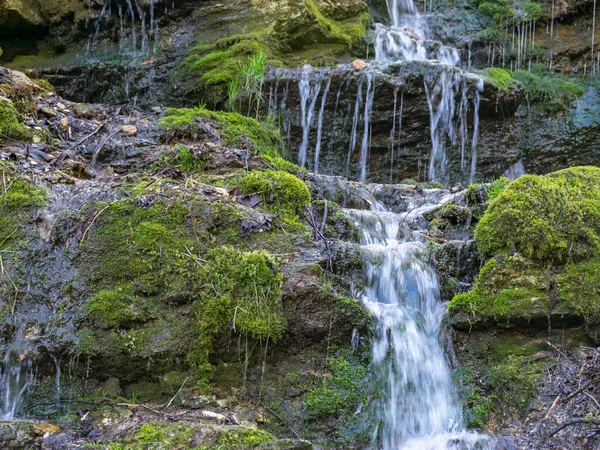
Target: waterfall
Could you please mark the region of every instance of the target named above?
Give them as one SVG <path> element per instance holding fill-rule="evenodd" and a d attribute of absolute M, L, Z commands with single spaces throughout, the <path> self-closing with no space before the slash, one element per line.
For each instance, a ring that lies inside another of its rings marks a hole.
<path fill-rule="evenodd" d="M 379 425 L 376 446 L 382 450 L 404 450 L 486 449 L 492 440 L 486 437 L 465 431 L 450 368 L 440 338 L 442 318 L 445 312 L 445 305 L 441 302 L 439 283 L 434 269 L 427 259 L 427 249 L 422 214 L 454 199 L 454 195 L 431 189 L 422 195 L 432 197 L 413 199 L 406 208 L 406 212 L 399 214 L 389 212 L 380 202 L 372 201 L 371 210 L 346 209 L 345 211 L 362 231 L 361 246 L 366 265 L 366 284 L 362 292 L 363 303 L 371 313 L 375 322 L 372 340 L 372 362 L 378 383 L 381 387 L 381 397 L 376 408 L 379 413 Z"/>
<path fill-rule="evenodd" d="M 323 120 L 327 97 L 330 89 L 331 83 L 331 78 L 329 78 L 324 92 L 322 98 L 321 105 L 318 117 L 317 136 L 317 141 L 315 150 L 314 167 L 314 173 L 318 175 L 320 153 L 322 142 Z"/>
<path fill-rule="evenodd" d="M 429 61 L 431 72 L 425 76 L 425 87 L 430 114 L 431 137 L 432 143 L 428 174 L 429 181 L 447 181 L 446 173 L 447 163 L 447 144 L 456 142 L 456 128 L 460 128 L 461 146 L 461 169 L 465 170 L 465 152 L 467 129 L 466 121 L 469 97 L 469 88 L 465 75 L 456 68 L 460 63 L 460 55 L 455 48 L 438 45 L 435 55 L 428 55 L 425 44 L 429 33 L 427 25 L 421 17 L 413 0 L 387 0 L 387 4 L 391 25 L 375 24 L 375 36 L 376 62 L 384 63 L 392 61 Z M 478 77 L 474 95 L 474 129 L 471 171 L 468 178 L 473 180 L 476 169 L 479 97 L 482 87 L 482 80 Z M 461 98 L 459 111 L 456 115 L 456 97 L 460 94 Z M 470 74 L 469 79 L 477 78 Z"/>
<path fill-rule="evenodd" d="M 30 337 L 25 335 L 25 324 L 21 324 L 13 337 L 12 342 L 8 344 L 2 362 L 0 382 L 0 393 L 2 396 L 2 409 L 0 409 L 0 418 L 6 420 L 10 420 L 14 419 L 16 414 L 19 410 L 25 394 L 34 381 L 33 370 L 33 366 L 30 357 L 34 350 L 32 346 Z"/>
<path fill-rule="evenodd" d="M 313 121 L 315 108 L 318 96 L 321 89 L 321 81 L 319 80 L 312 84 L 310 78 L 311 66 L 307 65 L 303 68 L 302 76 L 299 87 L 301 102 L 301 109 L 302 121 L 303 137 L 298 156 L 298 163 L 303 169 L 306 164 L 309 141 L 310 130 Z"/>
<path fill-rule="evenodd" d="M 369 73 L 367 76 L 367 93 L 364 111 L 364 121 L 362 141 L 360 157 L 360 181 L 364 183 L 366 179 L 368 152 L 370 145 L 370 136 L 371 132 L 370 123 L 373 106 L 375 90 L 375 85 Z"/>

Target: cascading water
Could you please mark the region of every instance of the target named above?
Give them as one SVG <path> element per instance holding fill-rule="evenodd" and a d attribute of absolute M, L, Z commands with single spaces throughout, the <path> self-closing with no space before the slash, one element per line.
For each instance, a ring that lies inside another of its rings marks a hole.
<path fill-rule="evenodd" d="M 426 260 L 427 251 L 422 214 L 452 200 L 454 194 L 443 194 L 438 190 L 431 190 L 408 205 L 406 213 L 398 214 L 387 211 L 383 205 L 371 199 L 371 210 L 346 209 L 346 213 L 353 218 L 362 231 L 361 246 L 366 264 L 366 286 L 362 293 L 363 302 L 373 316 L 375 323 L 372 341 L 373 366 L 381 389 L 381 399 L 377 409 L 380 413 L 380 424 L 377 431 L 376 446 L 383 450 L 418 450 L 487 449 L 491 442 L 490 438 L 465 431 L 449 365 L 440 338 L 442 318 L 446 308 L 440 299 L 440 291 L 435 270 Z"/>
<path fill-rule="evenodd" d="M 35 351 L 35 347 L 32 343 L 31 337 L 26 335 L 26 326 L 24 322 L 17 327 L 17 331 L 11 343 L 7 347 L 1 363 L 0 390 L 2 397 L 2 402 L 0 412 L 0 419 L 9 420 L 14 419 L 28 390 L 31 386 L 34 379 L 32 362 L 30 358 L 31 354 Z"/>

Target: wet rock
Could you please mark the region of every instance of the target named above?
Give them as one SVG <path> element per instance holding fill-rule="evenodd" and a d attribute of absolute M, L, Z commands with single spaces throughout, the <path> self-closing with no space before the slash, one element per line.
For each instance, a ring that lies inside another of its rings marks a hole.
<path fill-rule="evenodd" d="M 359 71 L 365 70 L 367 68 L 367 64 L 364 60 L 358 59 L 356 61 L 355 59 L 352 63 L 353 68 Z"/>

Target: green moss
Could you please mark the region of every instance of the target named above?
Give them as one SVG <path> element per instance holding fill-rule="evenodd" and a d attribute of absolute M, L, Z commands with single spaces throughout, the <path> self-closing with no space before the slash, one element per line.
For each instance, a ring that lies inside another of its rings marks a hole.
<path fill-rule="evenodd" d="M 484 372 L 486 383 L 492 388 L 502 388 L 502 395 L 496 397 L 500 403 L 500 408 L 505 409 L 510 406 L 518 409 L 523 416 L 526 414 L 533 399 L 536 397 L 538 385 L 543 376 L 543 371 L 547 364 L 545 361 L 536 361 L 526 357 L 510 355 L 506 360 L 499 364 L 491 366 Z"/>
<path fill-rule="evenodd" d="M 0 139 L 9 138 L 9 139 L 27 141 L 31 140 L 32 134 L 25 124 L 23 124 L 20 115 L 10 101 L 0 97 Z"/>
<path fill-rule="evenodd" d="M 218 439 L 218 444 L 228 449 L 237 450 L 243 450 L 255 448 L 261 445 L 275 441 L 275 437 L 270 433 L 266 431 L 258 429 L 247 429 L 240 428 L 233 430 L 224 430 L 219 433 Z"/>
<path fill-rule="evenodd" d="M 366 38 L 367 28 L 370 23 L 370 14 L 364 13 L 351 21 L 341 22 L 337 22 L 325 16 L 317 5 L 314 0 L 306 0 L 305 4 L 308 12 L 314 17 L 318 24 L 320 29 L 327 38 L 332 41 L 346 44 L 351 47 Z"/>
<path fill-rule="evenodd" d="M 484 70 L 483 75 L 486 81 L 490 82 L 491 84 L 499 90 L 506 92 L 510 91 L 517 83 L 508 70 L 497 68 L 489 68 Z"/>
<path fill-rule="evenodd" d="M 513 182 L 492 202 L 477 226 L 475 235 L 480 252 L 485 259 L 496 255 L 509 255 L 516 252 L 540 263 L 553 264 L 584 259 L 598 253 L 600 242 L 600 169 L 592 167 L 575 167 L 544 176 L 527 175 Z"/>
<path fill-rule="evenodd" d="M 192 447 L 192 439 L 196 433 L 193 427 L 188 424 L 180 423 L 173 424 L 164 422 L 151 422 L 143 425 L 132 435 L 125 438 L 120 442 L 115 442 L 107 444 L 103 444 L 100 448 L 114 450 L 149 450 L 172 449 L 186 449 Z M 88 446 L 89 449 L 98 448 L 93 446 Z"/>
<path fill-rule="evenodd" d="M 201 283 L 198 298 L 194 304 L 199 337 L 188 356 L 190 363 L 195 369 L 199 378 L 209 377 L 212 372 L 208 359 L 215 337 L 225 330 L 229 329 L 255 339 L 275 342 L 282 338 L 287 323 L 283 315 L 281 300 L 282 276 L 278 271 L 274 261 L 266 252 L 241 252 L 229 246 L 222 246 L 209 251 L 203 260 L 198 273 L 198 279 Z"/>
<path fill-rule="evenodd" d="M 600 297 L 600 260 L 594 258 L 594 260 L 577 263 L 567 264 L 559 277 L 558 286 L 558 295 L 561 302 L 568 308 L 575 311 L 583 317 L 589 323 L 600 323 L 600 303 L 598 300 Z"/>
<path fill-rule="evenodd" d="M 247 174 L 236 183 L 242 193 L 257 195 L 263 198 L 265 204 L 271 205 L 273 211 L 282 213 L 291 212 L 299 215 L 311 203 L 311 195 L 309 189 L 303 181 L 288 172 L 268 170 L 262 172 L 258 171 L 254 171 Z"/>
<path fill-rule="evenodd" d="M 275 158 L 283 146 L 278 130 L 267 124 L 260 123 L 254 119 L 234 113 L 212 111 L 202 107 L 189 109 L 168 109 L 160 123 L 166 130 L 183 133 L 197 130 L 200 119 L 213 120 L 221 126 L 221 134 L 224 140 L 231 146 L 241 147 L 254 152 L 259 153 Z"/>
<path fill-rule="evenodd" d="M 18 244 L 25 236 L 25 225 L 28 216 L 33 209 L 45 205 L 45 194 L 43 190 L 33 184 L 25 178 L 16 174 L 8 163 L 0 161 L 0 251 L 5 250 L 10 246 L 14 244 Z"/>
<path fill-rule="evenodd" d="M 549 288 L 550 290 L 550 276 L 549 271 L 538 268 L 523 260 L 516 258 L 490 259 L 481 270 L 471 291 L 456 295 L 448 305 L 450 313 L 465 312 L 474 321 L 482 317 L 491 317 L 499 319 L 531 318 L 534 312 L 551 310 Z"/>
<path fill-rule="evenodd" d="M 527 98 L 533 102 L 541 102 L 549 112 L 556 112 L 562 110 L 568 109 L 574 101 L 584 93 L 584 88 L 580 85 L 566 79 L 558 75 L 550 74 L 537 74 L 527 71 L 515 71 L 512 77 L 523 85 Z"/>
<path fill-rule="evenodd" d="M 203 170 L 205 166 L 205 162 L 202 160 L 194 156 L 190 149 L 183 146 L 179 145 L 177 149 L 177 153 L 171 162 L 177 167 L 184 172 L 189 173 L 195 173 Z"/>
<path fill-rule="evenodd" d="M 332 374 L 332 376 L 325 379 L 320 386 L 317 387 L 306 395 L 304 404 L 307 410 L 308 415 L 313 418 L 330 415 L 335 415 L 339 416 L 352 414 L 360 404 L 364 404 L 366 400 L 366 396 L 363 384 L 368 371 L 364 366 L 357 364 L 353 364 L 345 358 L 332 358 L 328 360 L 328 367 Z"/>

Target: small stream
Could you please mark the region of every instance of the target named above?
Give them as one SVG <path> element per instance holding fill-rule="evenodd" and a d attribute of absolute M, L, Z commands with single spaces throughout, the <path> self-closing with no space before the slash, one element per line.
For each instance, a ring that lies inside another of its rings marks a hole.
<path fill-rule="evenodd" d="M 363 302 L 370 312 L 375 322 L 372 340 L 372 362 L 377 379 L 371 384 L 380 386 L 379 425 L 375 444 L 382 450 L 417 450 L 484 449 L 492 447 L 492 440 L 487 437 L 466 431 L 449 364 L 440 338 L 442 321 L 446 308 L 440 297 L 440 290 L 435 270 L 428 261 L 425 213 L 453 200 L 458 195 L 438 190 L 430 190 L 420 194 L 415 194 L 403 213 L 393 213 L 374 198 L 370 199 L 370 209 L 345 209 L 346 213 L 353 219 L 362 232 L 361 247 L 366 264 L 366 286 L 361 294 Z"/>

